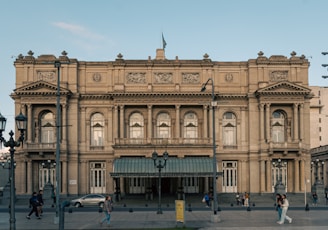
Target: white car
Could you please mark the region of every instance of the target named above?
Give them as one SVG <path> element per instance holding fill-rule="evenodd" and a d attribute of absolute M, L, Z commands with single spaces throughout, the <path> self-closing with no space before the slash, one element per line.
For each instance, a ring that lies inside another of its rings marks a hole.
<path fill-rule="evenodd" d="M 105 200 L 105 196 L 104 196 L 100 194 L 90 194 L 83 196 L 79 198 L 71 200 L 69 204 L 75 207 L 92 206 L 97 206 L 102 208 L 104 205 Z"/>

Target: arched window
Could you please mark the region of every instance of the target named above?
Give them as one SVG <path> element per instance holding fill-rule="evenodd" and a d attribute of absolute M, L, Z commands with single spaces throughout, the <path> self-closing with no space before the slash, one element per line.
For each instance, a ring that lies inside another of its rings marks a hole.
<path fill-rule="evenodd" d="M 285 118 L 286 120 L 284 113 L 281 111 L 274 111 L 272 115 L 271 125 L 272 127 L 272 141 L 276 143 L 281 143 L 285 141 Z"/>
<path fill-rule="evenodd" d="M 103 146 L 104 144 L 104 119 L 103 115 L 99 113 L 96 113 L 92 115 L 91 120 L 91 146 Z"/>
<path fill-rule="evenodd" d="M 170 114 L 164 113 L 159 113 L 157 117 L 157 126 L 156 137 L 159 138 L 170 138 L 171 136 L 171 119 L 169 115 Z"/>
<path fill-rule="evenodd" d="M 130 116 L 129 123 L 129 132 L 130 138 L 144 138 L 144 120 L 143 116 L 139 113 L 134 113 Z"/>
<path fill-rule="evenodd" d="M 236 146 L 237 144 L 237 139 L 236 120 L 236 116 L 231 112 L 226 112 L 223 116 L 222 126 L 223 128 L 223 145 L 226 146 Z"/>
<path fill-rule="evenodd" d="M 183 134 L 186 142 L 195 142 L 198 136 L 198 121 L 196 113 L 190 112 L 184 115 L 184 130 Z M 189 139 L 191 140 L 186 140 Z"/>
<path fill-rule="evenodd" d="M 55 121 L 54 114 L 51 112 L 46 112 L 42 114 L 41 119 L 41 143 L 54 143 L 55 141 Z"/>

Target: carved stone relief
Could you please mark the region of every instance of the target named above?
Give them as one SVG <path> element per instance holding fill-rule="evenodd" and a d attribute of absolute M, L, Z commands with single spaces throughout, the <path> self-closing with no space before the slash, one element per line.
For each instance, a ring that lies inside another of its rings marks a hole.
<path fill-rule="evenodd" d="M 156 83 L 162 84 L 169 83 L 173 83 L 173 74 L 171 73 L 156 73 L 154 74 L 155 82 Z"/>
<path fill-rule="evenodd" d="M 137 72 L 135 73 L 128 73 L 126 76 L 126 83 L 135 84 L 145 84 L 146 82 L 146 73 L 142 72 Z"/>
<path fill-rule="evenodd" d="M 192 84 L 199 83 L 200 83 L 200 77 L 199 73 L 182 73 L 182 83 Z"/>
<path fill-rule="evenodd" d="M 93 81 L 98 82 L 102 81 L 101 80 L 101 74 L 99 73 L 94 73 L 93 76 Z"/>
<path fill-rule="evenodd" d="M 230 82 L 234 81 L 233 80 L 233 75 L 231 73 L 227 73 L 225 76 L 225 81 Z"/>
<path fill-rule="evenodd" d="M 269 79 L 270 77 L 270 81 L 275 81 L 273 82 L 282 81 L 288 80 L 288 71 L 272 71 L 270 74 Z"/>
<path fill-rule="evenodd" d="M 54 71 L 37 71 L 37 79 L 38 81 L 41 80 L 49 82 L 55 82 L 56 80 L 56 72 Z"/>

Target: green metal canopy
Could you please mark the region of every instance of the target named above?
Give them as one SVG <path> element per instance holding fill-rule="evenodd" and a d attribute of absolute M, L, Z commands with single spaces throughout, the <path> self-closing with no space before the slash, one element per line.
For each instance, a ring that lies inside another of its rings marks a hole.
<path fill-rule="evenodd" d="M 169 157 L 166 163 L 166 167 L 161 170 L 161 177 L 209 177 L 213 175 L 213 158 L 203 157 L 189 157 L 183 158 Z M 141 158 L 126 157 L 120 158 L 114 160 L 114 165 L 113 172 L 109 174 L 113 177 L 158 177 L 158 168 L 155 167 L 154 162 L 151 158 Z M 159 158 L 162 162 L 163 163 L 165 159 Z"/>

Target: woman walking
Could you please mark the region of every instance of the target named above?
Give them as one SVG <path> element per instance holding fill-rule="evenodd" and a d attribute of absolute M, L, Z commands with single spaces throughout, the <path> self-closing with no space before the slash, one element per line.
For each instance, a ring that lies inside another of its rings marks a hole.
<path fill-rule="evenodd" d="M 282 200 L 280 204 L 282 208 L 281 218 L 280 221 L 276 222 L 279 224 L 284 224 L 286 218 L 289 222 L 290 223 L 292 223 L 292 217 L 291 219 L 288 215 L 287 217 L 287 212 L 289 205 L 289 201 L 287 199 L 285 194 L 282 195 Z"/>
<path fill-rule="evenodd" d="M 111 196 L 107 195 L 104 204 L 104 209 L 103 207 L 105 216 L 100 222 L 100 226 L 101 225 L 106 221 L 107 221 L 107 225 L 111 224 L 110 223 L 111 214 L 112 210 L 112 203 Z"/>
<path fill-rule="evenodd" d="M 280 221 L 282 212 L 282 208 L 281 205 L 282 201 L 282 197 L 279 193 L 277 194 L 276 195 L 276 209 L 278 213 L 278 221 Z"/>

